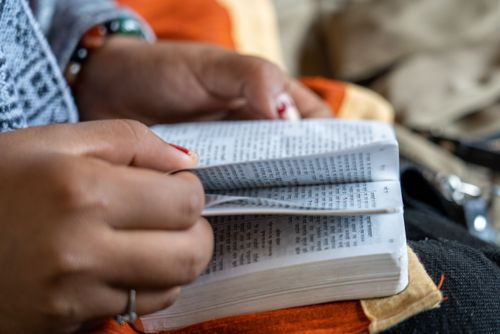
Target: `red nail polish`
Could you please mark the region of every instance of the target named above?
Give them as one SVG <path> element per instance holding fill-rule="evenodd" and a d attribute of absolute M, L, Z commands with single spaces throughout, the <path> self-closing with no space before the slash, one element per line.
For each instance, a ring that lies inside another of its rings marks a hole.
<path fill-rule="evenodd" d="M 282 117 L 284 113 L 285 113 L 287 109 L 287 105 L 283 102 L 280 102 L 279 107 L 278 105 L 277 111 L 279 116 Z"/>
<path fill-rule="evenodd" d="M 188 155 L 190 155 L 190 151 L 187 149 L 181 146 L 174 144 L 170 144 L 171 146 L 184 153 Z"/>

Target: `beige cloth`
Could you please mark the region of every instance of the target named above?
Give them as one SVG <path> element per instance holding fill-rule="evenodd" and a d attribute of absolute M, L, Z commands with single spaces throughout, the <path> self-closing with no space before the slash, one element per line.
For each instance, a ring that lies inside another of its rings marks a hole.
<path fill-rule="evenodd" d="M 227 9 L 230 14 L 233 28 L 233 39 L 238 52 L 245 54 L 263 57 L 273 62 L 278 65 L 283 69 L 285 69 L 283 58 L 280 46 L 280 42 L 276 16 L 274 9 L 270 0 L 254 0 L 250 1 L 232 0 L 216 0 Z"/>
<path fill-rule="evenodd" d="M 496 62 L 500 57 L 500 42 L 496 45 L 485 43 L 459 47 L 443 51 L 418 53 L 410 57 L 396 66 L 393 71 L 383 78 L 382 83 L 378 85 L 377 89 L 385 92 L 386 96 L 398 112 L 398 120 L 408 126 L 419 128 L 440 130 L 464 136 L 480 135 L 483 133 L 500 131 L 500 109 L 490 110 L 492 114 L 496 113 L 496 117 L 489 117 L 490 124 L 485 124 L 482 117 L 476 117 L 476 121 L 470 117 L 482 113 L 484 108 L 494 105 L 500 99 L 500 62 Z M 468 128 L 473 133 L 467 134 L 457 132 L 452 125 L 461 121 L 466 121 Z"/>
<path fill-rule="evenodd" d="M 381 96 L 377 93 L 373 91 L 358 85 L 346 83 L 345 95 L 342 103 L 336 115 L 338 117 L 344 119 L 349 119 L 360 120 L 364 119 L 371 120 L 377 120 L 389 123 L 393 123 L 395 114 L 392 106 Z"/>
<path fill-rule="evenodd" d="M 369 328 L 370 333 L 378 333 L 391 327 L 419 313 L 438 307 L 442 299 L 442 294 L 429 276 L 413 251 L 408 246 L 409 282 L 408 286 L 404 291 L 397 295 L 389 297 L 364 300 L 360 301 L 365 314 L 371 321 Z"/>
<path fill-rule="evenodd" d="M 308 2 L 315 2 L 322 6 L 322 12 L 317 17 L 322 36 L 320 41 L 326 45 L 326 51 L 329 61 L 330 69 L 336 77 L 352 80 L 359 80 L 369 77 L 380 70 L 414 53 L 424 51 L 447 50 L 460 46 L 500 40 L 500 3 L 496 0 L 367 0 L 361 1 L 317 0 Z M 328 11 L 326 3 L 337 3 Z"/>

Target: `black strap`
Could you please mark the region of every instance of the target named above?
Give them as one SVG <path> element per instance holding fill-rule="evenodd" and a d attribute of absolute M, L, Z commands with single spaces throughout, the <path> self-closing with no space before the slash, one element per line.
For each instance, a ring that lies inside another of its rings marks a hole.
<path fill-rule="evenodd" d="M 441 189 L 438 188 L 433 181 L 428 179 L 418 168 L 413 165 L 407 165 L 403 164 L 401 171 L 401 179 L 402 191 L 405 208 L 409 208 L 416 209 L 422 212 L 435 213 L 443 216 L 467 229 L 469 233 L 485 241 L 494 243 L 496 240 L 496 232 L 492 226 L 491 220 L 488 212 L 489 208 L 487 200 L 483 197 L 479 196 L 475 197 L 465 197 L 458 202 L 451 199 L 447 194 L 443 194 Z"/>
<path fill-rule="evenodd" d="M 466 161 L 489 168 L 496 171 L 500 171 L 500 133 L 478 140 L 469 140 L 449 137 L 430 131 L 414 130 L 413 131 L 423 135 L 431 141 L 441 146 Z"/>

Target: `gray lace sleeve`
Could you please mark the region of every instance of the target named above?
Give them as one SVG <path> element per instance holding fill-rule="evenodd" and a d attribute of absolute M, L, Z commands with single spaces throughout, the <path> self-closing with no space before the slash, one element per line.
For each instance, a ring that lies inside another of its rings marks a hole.
<path fill-rule="evenodd" d="M 116 18 L 129 17 L 137 18 L 143 22 L 147 38 L 153 40 L 154 36 L 151 30 L 136 14 L 125 8 L 120 7 L 112 0 L 46 0 L 37 2 L 44 4 L 33 9 L 38 13 L 40 24 L 46 35 L 60 67 L 64 68 L 68 62 L 82 35 L 89 29 L 94 26 Z M 47 10 L 44 14 L 43 9 L 50 1 L 53 5 L 53 11 Z M 46 23 L 44 28 L 44 18 Z"/>

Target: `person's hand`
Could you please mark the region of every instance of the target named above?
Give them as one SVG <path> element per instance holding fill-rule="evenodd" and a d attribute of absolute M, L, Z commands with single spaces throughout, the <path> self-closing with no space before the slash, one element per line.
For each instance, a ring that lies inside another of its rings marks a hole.
<path fill-rule="evenodd" d="M 152 44 L 133 38 L 116 36 L 108 39 L 104 46 L 93 52 L 80 75 L 80 81 L 76 88 L 77 100 L 83 119 L 128 118 L 137 119 L 147 124 L 163 122 L 228 119 L 279 119 L 280 97 L 286 94 L 294 101 L 302 118 L 321 117 L 331 117 L 331 112 L 318 96 L 304 86 L 281 71 L 276 65 L 257 57 L 245 56 L 214 46 L 197 43 L 163 42 Z"/>
<path fill-rule="evenodd" d="M 83 324 L 125 313 L 129 289 L 137 289 L 137 313 L 146 314 L 171 305 L 179 291 L 178 287 L 192 281 L 202 272 L 211 257 L 213 238 L 210 226 L 200 215 L 204 202 L 203 190 L 199 181 L 193 174 L 186 172 L 171 174 L 166 172 L 192 167 L 196 164 L 191 157 L 158 138 L 143 125 L 133 121 L 120 120 L 83 123 L 76 125 L 56 125 L 33 128 L 0 134 L 0 149 L 2 156 L 0 167 L 0 265 L 2 272 L 0 279 L 0 333 L 68 333 L 79 329 Z"/>

